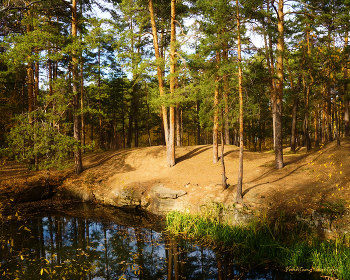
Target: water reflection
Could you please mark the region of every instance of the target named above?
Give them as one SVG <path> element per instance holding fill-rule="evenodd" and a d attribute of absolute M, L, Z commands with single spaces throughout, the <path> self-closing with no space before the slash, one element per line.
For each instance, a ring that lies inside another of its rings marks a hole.
<path fill-rule="evenodd" d="M 295 275 L 269 270 L 258 270 L 250 271 L 242 270 L 236 267 L 233 260 L 228 255 L 216 253 L 209 249 L 200 247 L 185 241 L 176 241 L 151 229 L 119 225 L 111 222 L 102 222 L 80 218 L 71 218 L 46 214 L 46 215 L 2 224 L 0 237 L 1 241 L 0 256 L 0 279 L 177 279 L 243 279 L 247 280 L 258 279 L 278 280 L 283 279 L 320 279 L 317 274 L 299 274 Z"/>

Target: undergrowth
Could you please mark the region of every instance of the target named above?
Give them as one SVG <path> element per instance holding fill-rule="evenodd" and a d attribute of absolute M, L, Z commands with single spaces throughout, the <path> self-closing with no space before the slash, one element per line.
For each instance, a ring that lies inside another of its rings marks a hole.
<path fill-rule="evenodd" d="M 269 222 L 264 216 L 258 221 L 251 222 L 247 225 L 232 226 L 227 223 L 223 223 L 219 221 L 219 216 L 216 211 L 195 214 L 181 213 L 174 211 L 167 214 L 167 232 L 172 235 L 180 235 L 183 237 L 195 240 L 202 245 L 209 246 L 215 249 L 230 251 L 235 257 L 235 263 L 248 267 L 255 266 L 269 266 L 283 269 L 301 271 L 299 270 L 304 269 L 321 272 L 321 274 L 342 279 L 350 279 L 350 255 L 349 238 L 345 236 L 332 240 L 322 240 L 315 235 L 307 228 L 299 224 L 286 222 L 283 213 L 273 222 Z"/>

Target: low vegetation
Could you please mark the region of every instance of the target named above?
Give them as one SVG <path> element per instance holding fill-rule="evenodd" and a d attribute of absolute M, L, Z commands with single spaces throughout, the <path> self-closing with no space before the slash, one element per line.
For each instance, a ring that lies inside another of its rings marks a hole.
<path fill-rule="evenodd" d="M 322 272 L 320 274 L 343 279 L 350 279 L 350 240 L 348 236 L 341 236 L 332 240 L 326 240 L 319 237 L 308 228 L 300 224 L 296 223 L 287 222 L 282 212 L 274 222 L 267 220 L 264 216 L 257 221 L 251 222 L 247 225 L 235 226 L 220 222 L 220 216 L 216 210 L 202 212 L 195 214 L 172 212 L 167 215 L 167 232 L 172 235 L 180 235 L 187 238 L 194 239 L 202 245 L 213 247 L 219 250 L 231 251 L 234 256 L 237 264 L 248 267 L 254 266 L 275 267 L 281 269 L 296 271 L 305 271 L 305 270 Z"/>

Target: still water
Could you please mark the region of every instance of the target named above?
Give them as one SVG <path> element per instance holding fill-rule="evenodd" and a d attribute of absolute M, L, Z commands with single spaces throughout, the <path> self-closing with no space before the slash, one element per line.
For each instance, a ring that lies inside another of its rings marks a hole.
<path fill-rule="evenodd" d="M 208 279 L 283 280 L 315 280 L 321 279 L 318 274 L 301 273 L 294 274 L 272 270 L 245 270 L 235 266 L 233 259 L 228 256 L 183 240 L 175 240 L 161 233 L 159 229 L 153 229 L 138 225 L 123 225 L 113 222 L 99 219 L 65 216 L 61 214 L 47 212 L 43 214 L 37 214 L 33 216 L 24 217 L 1 224 L 0 233 L 1 246 L 0 251 L 0 279 L 163 279 Z M 116 217 L 127 214 L 115 211 Z"/>

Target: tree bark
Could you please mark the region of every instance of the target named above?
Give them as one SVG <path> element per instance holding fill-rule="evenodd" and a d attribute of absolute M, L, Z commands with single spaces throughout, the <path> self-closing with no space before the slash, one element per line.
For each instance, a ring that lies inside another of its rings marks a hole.
<path fill-rule="evenodd" d="M 222 174 L 222 185 L 223 189 L 227 189 L 228 185 L 227 184 L 227 180 L 225 168 L 224 155 L 224 149 L 225 141 L 223 131 L 223 129 L 221 129 L 221 156 Z"/>
<path fill-rule="evenodd" d="M 213 130 L 213 163 L 217 163 L 218 161 L 218 137 L 219 117 L 219 106 L 218 108 L 219 102 L 219 77 L 220 76 L 216 75 L 215 82 L 214 101 L 214 111 Z M 220 53 L 217 51 L 216 55 L 217 67 L 219 67 L 220 57 Z"/>
<path fill-rule="evenodd" d="M 77 142 L 77 146 L 75 148 L 74 155 L 75 173 L 78 175 L 83 171 L 82 158 L 80 146 L 80 135 L 79 118 L 78 113 L 79 109 L 78 92 L 78 59 L 75 49 L 72 53 L 72 69 L 73 81 L 72 85 L 73 89 L 73 124 L 74 138 Z M 72 36 L 76 38 L 77 36 L 78 19 L 77 16 L 77 0 L 72 0 Z"/>
<path fill-rule="evenodd" d="M 157 73 L 158 81 L 160 96 L 165 96 L 164 90 L 164 86 L 162 76 L 162 72 L 161 59 L 158 42 L 158 38 L 155 19 L 153 5 L 153 0 L 148 0 L 149 6 L 150 18 L 152 30 L 154 48 L 157 66 Z M 164 132 L 167 149 L 167 163 L 169 167 L 175 165 L 175 147 L 172 140 L 170 144 L 170 134 L 168 124 L 168 119 L 166 106 L 162 105 L 162 113 Z M 171 8 L 171 19 L 173 23 L 171 28 L 175 30 L 175 14 L 173 17 L 173 12 L 175 13 L 175 2 L 176 1 L 172 0 L 171 4 L 174 8 Z M 174 121 L 174 110 L 170 110 L 170 122 Z M 175 135 L 173 132 L 171 136 Z M 175 47 L 174 44 L 171 45 Z"/>
<path fill-rule="evenodd" d="M 172 99 L 175 93 L 176 79 L 175 75 L 176 61 L 176 28 L 175 24 L 176 18 L 176 10 L 175 8 L 176 4 L 176 0 L 171 0 L 171 29 L 170 52 L 170 94 Z M 174 105 L 171 105 L 169 111 L 169 116 L 170 120 L 169 127 L 169 141 L 167 149 L 168 165 L 170 167 L 175 166 L 175 109 Z"/>
<path fill-rule="evenodd" d="M 347 92 L 348 88 L 348 81 L 347 83 L 348 75 L 348 62 L 347 64 L 348 58 L 350 56 L 346 55 L 345 59 L 344 76 L 345 81 L 344 84 L 344 136 L 346 137 L 350 136 L 350 131 L 349 112 L 349 93 Z M 345 44 L 344 49 L 346 50 L 348 46 L 348 30 L 346 33 L 345 40 Z"/>
<path fill-rule="evenodd" d="M 224 117 L 225 139 L 225 144 L 229 145 L 231 144 L 230 137 L 229 118 L 228 116 L 229 112 L 229 81 L 227 75 L 225 75 L 223 79 L 224 87 L 224 98 L 225 102 Z M 228 64 L 228 43 L 226 40 L 223 45 L 223 58 L 226 64 Z"/>
<path fill-rule="evenodd" d="M 276 66 L 277 70 L 276 93 L 274 100 L 274 105 L 273 103 L 275 114 L 275 160 L 276 168 L 279 169 L 283 168 L 283 159 L 282 124 L 282 105 L 283 99 L 282 101 L 283 95 L 283 64 L 284 42 L 284 13 L 283 15 L 284 0 L 279 0 L 278 5 L 278 29 L 277 52 L 277 61 Z"/>
<path fill-rule="evenodd" d="M 196 126 L 197 124 L 197 145 L 200 145 L 201 143 L 201 133 L 200 122 L 199 118 L 200 104 L 200 100 L 197 100 L 196 103 L 197 119 Z"/>
<path fill-rule="evenodd" d="M 243 201 L 242 189 L 243 175 L 243 160 L 244 144 L 243 140 L 244 134 L 244 125 L 243 114 L 244 110 L 243 105 L 243 96 L 242 83 L 243 79 L 241 63 L 242 62 L 241 55 L 241 49 L 240 26 L 239 2 L 240 1 L 236 0 L 236 11 L 237 33 L 237 43 L 238 65 L 238 80 L 239 102 L 239 133 L 240 137 L 239 156 L 238 181 L 237 186 L 236 203 L 242 203 Z"/>
<path fill-rule="evenodd" d="M 290 85 L 293 95 L 293 101 L 292 120 L 291 138 L 290 141 L 291 150 L 294 154 L 296 150 L 296 139 L 297 119 L 297 115 L 298 107 L 299 103 L 298 92 L 300 88 L 300 82 L 301 78 L 299 75 L 297 87 L 294 87 L 294 85 L 292 73 L 289 65 L 288 58 L 286 60 L 290 81 Z"/>

